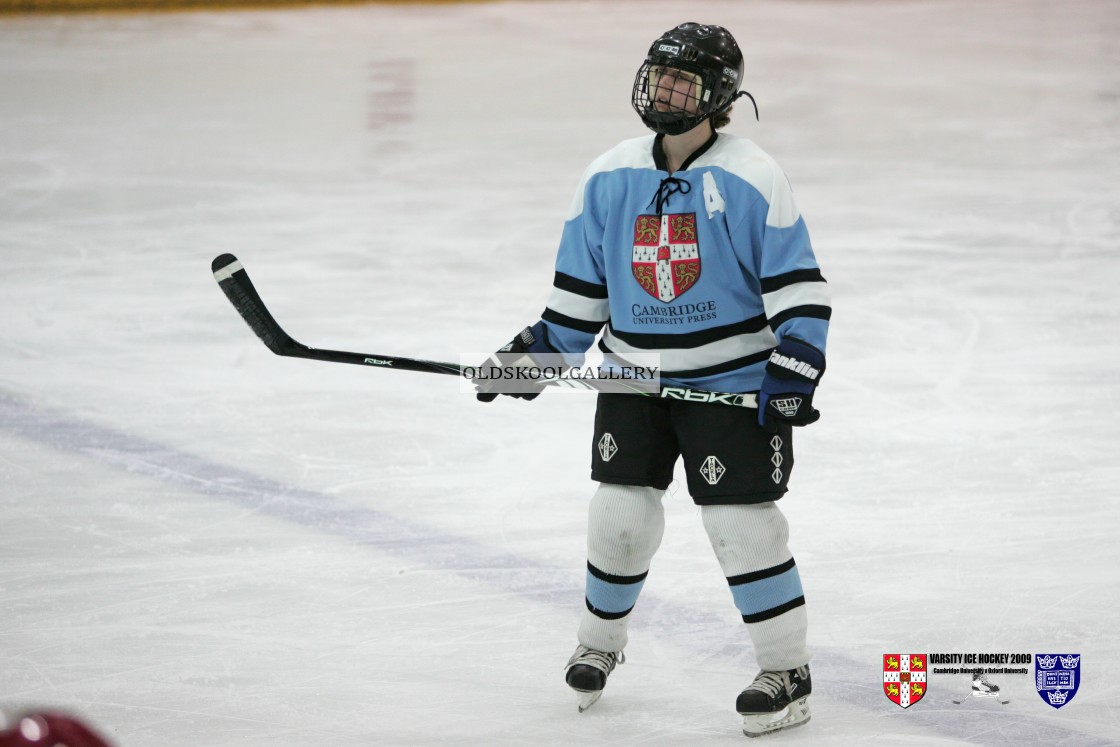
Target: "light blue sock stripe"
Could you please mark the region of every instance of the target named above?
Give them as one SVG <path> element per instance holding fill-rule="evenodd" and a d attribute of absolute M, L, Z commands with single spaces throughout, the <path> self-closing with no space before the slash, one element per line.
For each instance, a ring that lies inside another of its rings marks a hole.
<path fill-rule="evenodd" d="M 591 605 L 597 609 L 609 613 L 619 613 L 627 611 L 635 605 L 645 580 L 630 584 L 617 584 L 602 580 L 588 572 L 586 578 L 586 596 Z"/>
<path fill-rule="evenodd" d="M 799 574 L 796 566 L 781 574 L 749 583 L 732 586 L 731 590 L 736 606 L 743 615 L 754 615 L 777 607 L 803 595 Z"/>

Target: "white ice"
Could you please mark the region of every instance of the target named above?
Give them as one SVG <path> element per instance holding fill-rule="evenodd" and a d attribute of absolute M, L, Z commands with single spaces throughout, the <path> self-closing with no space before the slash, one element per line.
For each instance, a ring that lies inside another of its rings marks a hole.
<path fill-rule="evenodd" d="M 616 141 L 645 132 L 628 104 L 632 76 L 652 38 L 684 19 L 724 24 L 740 38 L 761 122 L 740 103 L 730 130 L 757 140 L 789 173 L 835 299 L 821 422 L 799 433 L 792 491 L 783 501 L 810 605 L 814 720 L 773 745 L 1118 745 L 1120 565 L 1120 352 L 1116 284 L 1120 265 L 1120 6 L 1114 0 L 543 2 L 0 19 L 0 710 L 57 707 L 81 714 L 123 747 L 326 745 L 661 745 L 742 744 L 733 698 L 756 672 L 752 650 L 682 480 L 668 500 L 668 533 L 637 609 L 627 659 L 594 709 L 580 715 L 562 677 L 581 609 L 592 397 L 558 394 L 481 406 L 453 378 L 276 358 L 259 343 L 216 287 L 208 265 L 219 252 L 237 253 L 282 325 L 313 346 L 446 360 L 498 347 L 544 308 L 561 225 L 582 168 Z M 926 699 L 903 711 L 881 692 L 884 652 L 1080 652 L 1083 678 L 1075 699 L 1058 711 L 1041 702 L 1029 676 L 997 677 L 1012 703 L 951 702 L 968 680 L 935 674 Z"/>

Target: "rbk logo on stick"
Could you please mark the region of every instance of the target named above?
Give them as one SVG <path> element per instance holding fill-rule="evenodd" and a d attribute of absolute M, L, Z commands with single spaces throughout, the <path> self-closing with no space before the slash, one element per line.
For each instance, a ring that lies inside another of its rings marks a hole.
<path fill-rule="evenodd" d="M 900 707 L 907 708 L 922 699 L 927 691 L 927 654 L 884 654 L 883 659 L 883 685 L 885 696 Z"/>
<path fill-rule="evenodd" d="M 632 270 L 635 278 L 641 287 L 652 296 L 663 302 L 673 301 L 693 286 L 698 280 L 701 272 L 695 213 L 680 214 L 640 215 L 635 222 Z"/>

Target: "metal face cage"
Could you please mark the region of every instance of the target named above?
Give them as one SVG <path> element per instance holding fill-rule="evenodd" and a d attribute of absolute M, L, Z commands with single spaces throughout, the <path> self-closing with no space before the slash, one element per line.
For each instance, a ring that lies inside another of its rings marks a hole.
<path fill-rule="evenodd" d="M 647 126 L 660 133 L 671 135 L 680 134 L 693 128 L 712 113 L 711 98 L 712 85 L 706 81 L 702 70 L 691 70 L 677 61 L 673 62 L 647 59 L 637 72 L 632 89 L 632 105 Z"/>

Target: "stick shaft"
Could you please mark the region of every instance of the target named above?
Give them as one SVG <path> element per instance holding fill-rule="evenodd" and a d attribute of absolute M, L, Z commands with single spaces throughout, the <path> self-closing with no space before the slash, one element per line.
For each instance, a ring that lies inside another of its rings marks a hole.
<path fill-rule="evenodd" d="M 222 254 L 213 260 L 212 269 L 215 279 L 231 303 L 251 329 L 272 352 L 281 356 L 359 365 L 388 369 L 459 376 L 463 376 L 463 367 L 458 364 L 382 354 L 341 351 L 310 347 L 295 340 L 282 329 L 264 303 L 240 261 L 233 254 Z M 755 394 L 713 392 L 679 387 L 662 387 L 656 390 L 636 384 L 626 393 L 659 398 L 757 408 L 757 398 Z M 618 380 L 574 379 L 554 379 L 542 381 L 543 385 L 618 392 L 620 385 Z"/>

